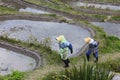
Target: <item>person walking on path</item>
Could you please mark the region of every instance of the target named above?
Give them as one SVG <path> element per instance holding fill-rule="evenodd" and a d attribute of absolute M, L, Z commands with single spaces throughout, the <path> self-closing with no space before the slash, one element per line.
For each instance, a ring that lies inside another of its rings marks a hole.
<path fill-rule="evenodd" d="M 68 56 L 69 52 L 74 53 L 73 52 L 73 49 L 71 43 L 67 41 L 63 35 L 59 35 L 61 36 L 56 37 L 57 42 L 58 40 L 59 48 L 59 53 L 63 62 L 64 62 L 65 66 L 63 67 L 69 67 L 70 60 L 69 62 Z M 71 51 L 69 51 L 69 50 L 70 50 Z"/>
<path fill-rule="evenodd" d="M 85 41 L 88 45 L 88 50 L 86 51 L 86 55 L 88 62 L 89 60 L 91 52 L 92 54 L 93 52 L 93 55 L 95 58 L 96 59 L 95 62 L 98 62 L 98 48 L 99 42 L 98 42 L 95 40 L 89 37 L 88 37 L 84 39 Z"/>

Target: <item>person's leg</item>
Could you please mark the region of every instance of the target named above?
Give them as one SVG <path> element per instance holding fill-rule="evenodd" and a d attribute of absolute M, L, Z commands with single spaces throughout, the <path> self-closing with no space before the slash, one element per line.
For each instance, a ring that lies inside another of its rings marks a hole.
<path fill-rule="evenodd" d="M 69 63 L 68 60 L 63 60 L 63 61 L 65 65 L 64 67 L 67 68 L 65 67 L 69 67 Z"/>
<path fill-rule="evenodd" d="M 64 67 L 69 67 L 69 62 L 70 62 L 68 58 L 68 54 L 69 52 L 68 48 L 63 49 L 65 50 L 63 54 L 63 58 L 62 58 L 65 65 Z"/>
<path fill-rule="evenodd" d="M 95 62 L 98 62 L 98 52 L 94 52 L 96 53 L 93 53 L 93 55 L 96 59 Z"/>
<path fill-rule="evenodd" d="M 89 49 L 86 53 L 87 60 L 89 61 L 89 59 L 91 52 Z"/>
<path fill-rule="evenodd" d="M 67 59 L 67 62 L 70 63 L 70 61 L 71 60 Z"/>

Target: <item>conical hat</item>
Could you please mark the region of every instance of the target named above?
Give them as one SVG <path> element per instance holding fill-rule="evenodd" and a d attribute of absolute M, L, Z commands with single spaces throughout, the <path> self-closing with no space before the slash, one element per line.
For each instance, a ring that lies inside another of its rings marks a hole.
<path fill-rule="evenodd" d="M 90 37 L 86 37 L 88 38 L 84 38 L 84 41 L 87 43 L 89 43 L 91 39 Z"/>

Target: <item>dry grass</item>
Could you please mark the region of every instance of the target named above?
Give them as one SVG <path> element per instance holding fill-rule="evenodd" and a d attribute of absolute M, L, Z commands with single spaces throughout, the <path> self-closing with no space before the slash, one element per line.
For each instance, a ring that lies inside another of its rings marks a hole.
<path fill-rule="evenodd" d="M 111 53 L 113 54 L 108 54 L 100 55 L 99 63 L 107 62 L 108 61 L 113 60 L 120 59 L 120 53 Z"/>
<path fill-rule="evenodd" d="M 42 78 L 46 76 L 48 74 L 52 72 L 58 72 L 64 70 L 63 66 L 61 65 L 48 65 L 46 66 L 45 66 L 41 68 L 40 68 L 28 73 L 25 80 L 42 80 Z"/>

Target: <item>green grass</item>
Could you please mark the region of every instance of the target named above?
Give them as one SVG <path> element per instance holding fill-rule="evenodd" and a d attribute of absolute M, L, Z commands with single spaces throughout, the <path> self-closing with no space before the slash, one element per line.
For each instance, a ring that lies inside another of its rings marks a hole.
<path fill-rule="evenodd" d="M 45 60 L 47 65 L 51 65 L 55 64 L 57 65 L 61 64 L 61 61 L 58 54 L 55 52 L 50 50 L 52 49 L 48 46 L 51 44 L 47 42 L 49 42 L 49 38 L 45 39 L 43 43 L 42 42 L 42 46 L 40 43 L 36 42 L 34 42 L 35 40 L 34 41 L 33 39 L 33 43 L 28 42 L 30 43 L 19 41 L 14 40 L 16 39 L 10 39 L 6 37 L 2 37 L 1 35 L 0 39 L 1 41 L 5 41 L 11 43 L 11 44 L 15 44 L 22 47 L 34 50 L 38 50 L 43 56 Z M 118 38 L 111 36 L 107 36 L 105 32 L 100 28 L 96 26 L 94 26 L 87 22 L 82 22 L 88 26 L 90 27 L 97 32 L 96 33 L 95 39 L 100 41 L 100 54 L 103 53 L 108 53 L 110 51 L 111 53 L 117 51 L 119 51 L 120 47 L 119 49 L 120 41 Z M 79 72 L 79 69 L 76 69 L 79 67 L 75 68 L 77 67 L 73 67 L 70 71 L 67 72 L 69 72 L 75 75 L 68 75 L 69 73 L 62 71 L 66 74 L 59 74 L 59 72 L 53 73 L 49 74 L 46 79 L 44 78 L 45 80 L 49 80 L 48 78 L 51 78 L 52 75 L 54 74 L 55 76 L 54 75 L 51 80 L 55 80 L 53 79 L 55 78 L 59 80 L 63 79 L 64 80 L 68 80 L 66 79 L 72 78 L 71 80 L 74 78 L 77 78 L 79 80 L 79 76 L 78 78 L 76 73 L 78 72 L 78 73 L 82 74 L 81 75 L 85 74 L 87 76 L 88 73 L 84 73 L 80 72 L 82 73 Z M 72 65 L 77 63 L 78 61 L 82 61 L 78 59 L 80 58 L 79 57 L 77 57 L 72 59 L 71 58 L 72 62 L 71 61 Z M 87 77 L 83 76 L 83 79 Z M 89 66 L 87 66 L 91 68 L 93 67 Z M 82 70 L 83 69 L 82 67 L 80 68 Z M 99 71 L 104 71 L 105 70 L 101 70 Z M 41 80 L 41 78 L 37 79 L 40 80 Z M 103 56 L 105 55 L 103 54 L 102 54 Z M 104 76 L 106 73 L 104 74 L 103 72 Z M 99 70 L 99 68 L 97 69 Z M 58 71 L 57 69 L 56 71 Z M 97 76 L 96 74 L 95 76 Z M 37 77 L 39 77 L 38 75 Z M 67 75 L 69 76 L 66 76 Z"/>
<path fill-rule="evenodd" d="M 99 48 L 99 52 L 102 54 L 105 53 L 103 54 L 107 53 L 120 52 L 120 39 L 114 36 L 109 36 L 103 31 L 104 30 L 99 27 L 93 25 L 88 22 L 82 22 L 83 24 L 87 26 L 92 28 L 95 32 L 96 35 L 94 37 L 96 40 L 100 42 Z"/>
<path fill-rule="evenodd" d="M 0 6 L 0 15 L 5 15 L 14 14 L 27 15 L 27 14 L 33 16 L 37 16 L 35 15 L 40 16 L 51 18 L 63 18 L 60 16 L 55 15 L 57 14 L 38 14 L 25 12 L 18 12 L 18 10 L 17 9 L 9 8 L 11 7 Z"/>
<path fill-rule="evenodd" d="M 107 66 L 105 67 L 108 68 L 112 71 L 119 73 L 120 73 L 120 58 L 116 58 L 115 60 L 109 60 L 100 64 L 101 65 Z M 114 54 L 113 53 L 113 55 L 114 55 Z"/>
<path fill-rule="evenodd" d="M 57 73 L 52 73 L 45 77 L 43 80 L 111 80 L 113 76 L 113 74 L 109 75 L 110 72 L 109 69 L 104 68 L 106 67 L 100 66 L 97 64 L 92 65 L 86 62 L 84 62 L 83 66 L 80 66 L 79 68 L 75 66 L 73 68 L 69 69 L 65 69 L 64 71 Z"/>
<path fill-rule="evenodd" d="M 60 57 L 59 56 L 56 51 L 51 51 L 51 48 L 48 46 L 52 43 L 48 43 L 52 41 L 48 41 L 51 39 L 48 38 L 43 41 L 42 44 L 41 44 L 35 40 L 34 39 L 32 43 L 28 42 L 23 42 L 18 40 L 18 41 L 14 39 L 10 39 L 6 37 L 8 36 L 5 37 L 1 36 L 0 39 L 1 41 L 5 41 L 10 43 L 14 45 L 15 44 L 19 46 L 33 50 L 38 50 L 36 51 L 40 52 L 44 59 L 44 61 L 46 64 L 47 65 L 54 65 L 52 64 L 60 65 L 61 63 Z M 91 25 L 89 22 L 81 22 L 87 26 L 92 28 L 92 29 L 96 31 L 96 36 L 94 38 L 99 41 L 100 41 L 100 45 L 99 47 L 100 51 L 99 51 L 101 55 L 101 52 L 103 56 L 105 55 L 102 53 L 108 53 L 108 52 L 112 53 L 118 51 L 119 51 L 120 47 L 120 41 L 117 37 L 111 36 L 107 36 L 105 32 L 100 28 L 96 26 Z M 82 61 L 78 59 L 80 58 L 78 57 L 70 59 L 72 60 L 71 63 L 72 65 L 77 63 L 78 61 Z M 63 77 L 67 77 L 66 76 L 62 75 L 61 75 L 57 74 L 60 76 L 60 80 L 61 78 L 61 76 L 63 76 L 62 78 L 65 79 L 67 79 Z M 42 78 L 38 79 L 38 80 L 42 80 L 40 79 Z M 57 77 L 58 79 L 58 76 L 54 76 Z M 75 69 L 76 70 L 74 67 L 73 70 Z M 56 71 L 58 71 L 57 69 Z M 85 72 L 84 74 L 86 74 Z M 39 77 L 38 75 L 37 77 Z M 67 78 L 68 79 L 68 75 Z"/>
<path fill-rule="evenodd" d="M 120 2 L 119 0 L 96 0 L 99 2 L 105 2 L 116 3 Z"/>
<path fill-rule="evenodd" d="M 111 20 L 113 20 L 120 21 L 120 15 L 116 15 L 118 16 L 112 16 Z"/>
<path fill-rule="evenodd" d="M 77 12 L 72 9 L 69 5 L 65 4 L 58 0 L 51 0 L 51 2 L 47 1 L 43 1 L 33 0 L 25 0 L 25 1 L 38 5 L 46 6 L 56 10 L 64 11 L 64 12 L 77 13 Z"/>
<path fill-rule="evenodd" d="M 90 0 L 92 1 L 104 3 L 120 3 L 120 1 L 118 0 Z M 89 0 L 84 0 L 85 2 Z"/>
<path fill-rule="evenodd" d="M 69 13 L 76 15 L 79 15 L 87 17 L 91 17 L 99 19 L 101 21 L 105 21 L 103 20 L 107 18 L 107 16 L 103 14 L 104 15 L 96 14 L 87 13 L 75 10 L 70 6 L 58 0 L 42 1 L 44 0 L 24 0 L 26 1 L 37 5 L 46 6 L 52 9 L 61 11 Z M 112 20 L 110 21 L 115 20 L 119 21 L 119 17 L 118 16 L 114 16 L 110 19 Z M 98 10 L 97 9 L 97 11 L 98 11 Z"/>
<path fill-rule="evenodd" d="M 93 10 L 98 11 L 105 11 L 103 12 L 107 11 L 118 12 L 120 11 L 120 10 L 111 10 L 107 8 L 107 9 L 95 8 L 94 6 L 90 7 L 92 6 L 78 6 L 80 7 L 75 7 L 79 9 L 79 8 L 92 10 L 95 11 Z"/>
<path fill-rule="evenodd" d="M 87 80 L 87 78 L 86 76 L 90 77 L 88 74 L 91 70 L 93 67 L 92 65 L 86 64 L 85 63 L 82 67 L 82 63 L 79 69 L 78 65 L 76 68 L 76 66 L 69 70 L 61 71 L 63 72 L 59 72 L 57 71 L 62 70 L 61 67 L 61 63 L 60 57 L 57 53 L 56 51 L 52 51 L 50 47 L 49 48 L 50 43 L 47 43 L 50 41 L 46 41 L 50 39 L 46 39 L 42 44 L 36 41 L 30 42 L 23 42 L 18 40 L 18 41 L 14 39 L 10 39 L 6 37 L 2 37 L 1 35 L 0 40 L 0 41 L 4 41 L 14 45 L 17 45 L 22 47 L 25 48 L 32 50 L 36 50 L 42 55 L 45 66 L 43 67 L 50 65 L 54 65 L 49 69 L 50 68 L 45 69 L 43 68 L 39 70 L 31 72 L 31 74 L 29 76 L 37 75 L 34 77 L 38 77 L 32 80 L 42 80 L 42 78 L 38 78 L 39 77 L 42 75 L 46 76 L 46 74 L 49 75 L 43 79 L 46 80 L 68 80 L 72 79 L 75 80 L 76 79 L 81 80 L 78 78 L 84 79 L 82 80 L 86 79 Z M 89 22 L 81 22 L 85 25 L 92 28 L 95 32 L 96 34 L 94 38 L 99 41 L 100 41 L 99 52 L 101 56 L 104 56 L 104 54 L 109 54 L 109 53 L 113 54 L 115 52 L 119 52 L 120 46 L 120 39 L 117 38 L 117 37 L 105 35 L 107 34 L 100 28 L 96 26 L 91 25 Z M 78 13 L 73 11 L 72 8 L 65 4 L 60 2 L 57 0 L 51 0 L 57 5 L 54 5 L 51 1 L 50 3 L 42 1 L 41 3 L 40 0 L 25 0 L 27 1 L 31 1 L 29 2 L 34 3 L 40 5 L 45 5 L 49 7 L 49 6 L 53 9 L 64 11 L 76 14 L 80 14 Z M 107 69 L 109 66 L 107 65 L 114 64 L 111 67 L 112 70 L 118 72 L 118 67 L 117 62 L 118 64 L 119 59 L 115 60 L 111 60 L 107 62 L 103 62 Z M 17 10 L 16 10 L 9 8 L 5 7 L 1 6 L 3 7 L 0 7 L 0 13 L 1 15 L 6 14 L 12 14 L 17 13 Z M 84 61 L 79 59 L 79 58 L 84 59 L 83 56 L 81 57 L 76 57 L 71 59 L 71 64 L 73 65 L 78 63 L 79 62 Z M 102 20 L 107 17 L 106 16 L 100 15 L 94 14 L 96 15 L 87 14 L 87 15 L 95 17 L 100 19 Z M 105 76 L 109 75 L 103 71 L 106 71 L 103 69 L 99 69 L 102 67 L 97 67 L 96 70 L 98 70 L 103 74 L 105 74 L 100 78 L 107 78 Z M 112 19 L 114 20 L 118 20 L 119 22 L 119 16 L 113 16 Z M 44 16 L 58 17 L 54 14 L 51 14 L 50 15 L 46 15 Z M 93 80 L 97 78 L 95 77 L 99 75 L 100 74 L 92 76 L 92 78 Z M 53 69 L 55 73 L 50 73 L 52 74 L 47 73 L 48 72 L 53 72 Z M 83 71 L 81 70 L 87 70 L 88 72 L 88 73 Z M 5 80 L 1 77 L 0 76 L 0 80 Z M 81 78 L 78 74 L 82 75 Z M 38 74 L 41 72 L 41 73 L 39 76 Z M 86 68 L 83 67 L 87 66 L 86 67 Z M 53 66 L 56 65 L 58 66 Z M 15 78 L 13 79 L 15 80 Z M 19 80 L 18 78 L 17 80 Z M 29 78 L 28 80 L 30 80 Z M 104 79 L 106 80 L 108 79 Z M 46 72 L 45 71 L 46 69 Z"/>
<path fill-rule="evenodd" d="M 16 9 L 8 8 L 9 7 L 0 6 L 0 15 L 10 14 L 14 14 L 18 12 L 17 11 Z"/>
<path fill-rule="evenodd" d="M 107 16 L 98 14 L 92 14 L 92 16 L 102 21 L 107 18 Z"/>
<path fill-rule="evenodd" d="M 3 36 L 0 36 L 0 41 L 7 42 L 11 44 L 19 46 L 27 49 L 31 50 L 35 51 L 34 50 L 39 52 L 39 55 L 43 55 L 42 56 L 44 59 L 45 63 L 49 64 L 53 64 L 60 63 L 61 64 L 59 56 L 57 52 L 50 49 L 52 48 L 49 46 L 51 43 L 49 43 L 49 39 L 46 39 L 42 42 L 33 41 L 31 42 L 27 41 L 29 42 L 24 42 L 19 40 L 11 39 L 7 37 Z"/>
<path fill-rule="evenodd" d="M 24 77 L 25 73 L 23 72 L 17 71 L 13 71 L 12 73 L 6 76 L 0 76 L 0 80 L 24 80 Z"/>

